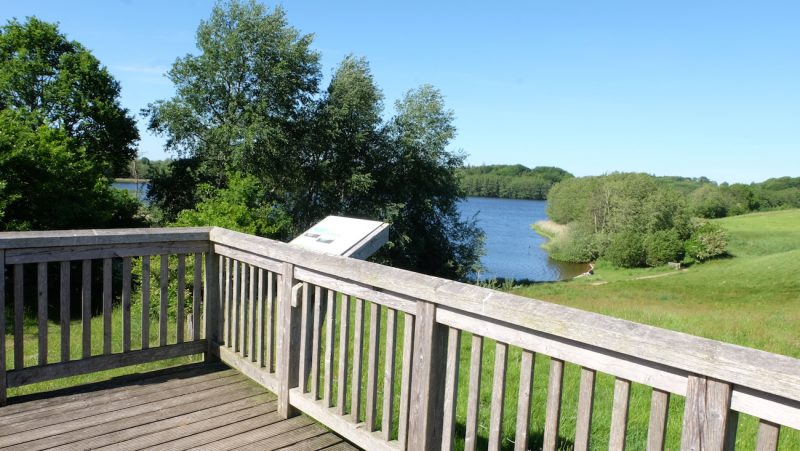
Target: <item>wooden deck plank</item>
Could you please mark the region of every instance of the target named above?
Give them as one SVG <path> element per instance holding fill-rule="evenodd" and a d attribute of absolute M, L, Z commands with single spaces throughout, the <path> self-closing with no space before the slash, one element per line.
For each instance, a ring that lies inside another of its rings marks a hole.
<path fill-rule="evenodd" d="M 204 363 L 168 368 L 143 374 L 140 373 L 117 377 L 110 380 L 79 386 L 62 389 L 53 392 L 28 395 L 11 398 L 9 405 L 4 407 L 0 413 L 0 418 L 6 419 L 18 414 L 26 414 L 64 406 L 66 403 L 94 397 L 99 393 L 110 394 L 133 389 L 132 384 L 143 391 L 149 388 L 160 389 L 155 384 L 164 383 L 159 387 L 167 387 L 175 381 L 184 381 L 205 375 L 215 374 L 219 377 L 235 374 L 235 371 L 228 369 L 223 365 L 210 365 Z"/>
<path fill-rule="evenodd" d="M 96 399 L 97 403 L 85 409 L 77 411 L 65 411 L 42 418 L 6 425 L 0 427 L 0 447 L 8 446 L 33 439 L 62 433 L 83 428 L 98 420 L 109 421 L 141 414 L 155 409 L 159 409 L 195 400 L 193 396 L 202 395 L 203 390 L 218 389 L 223 386 L 236 383 L 241 384 L 247 383 L 242 375 L 212 380 L 161 391 L 155 393 L 107 403 L 101 398 Z"/>
<path fill-rule="evenodd" d="M 203 364 L 128 376 L 83 387 L 55 391 L 48 396 L 44 394 L 13 399 L 10 412 L 0 411 L 0 447 L 10 446 L 12 450 L 69 449 L 107 449 L 111 450 L 158 449 L 284 449 L 313 450 L 326 448 L 339 449 L 356 449 L 341 437 L 304 415 L 285 420 L 277 412 L 277 397 L 235 371 L 218 364 L 207 365 Z"/>

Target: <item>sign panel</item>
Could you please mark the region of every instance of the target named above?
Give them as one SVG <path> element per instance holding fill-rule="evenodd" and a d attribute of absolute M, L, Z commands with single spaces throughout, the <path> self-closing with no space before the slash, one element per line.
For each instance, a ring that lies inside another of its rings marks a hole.
<path fill-rule="evenodd" d="M 336 216 L 329 216 L 318 223 L 290 242 L 291 245 L 318 252 L 335 255 L 364 259 L 368 257 L 388 241 L 388 224 L 382 222 Z"/>

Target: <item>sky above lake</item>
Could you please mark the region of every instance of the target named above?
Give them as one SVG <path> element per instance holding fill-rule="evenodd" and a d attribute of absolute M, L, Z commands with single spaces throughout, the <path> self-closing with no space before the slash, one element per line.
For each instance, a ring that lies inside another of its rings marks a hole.
<path fill-rule="evenodd" d="M 334 68 L 348 53 L 368 58 L 377 84 L 383 90 L 388 116 L 395 101 L 410 89 L 428 82 L 441 90 L 455 115 L 458 134 L 451 148 L 465 152 L 469 164 L 512 164 L 558 166 L 580 176 L 620 171 L 710 178 L 719 181 L 747 183 L 785 175 L 800 176 L 800 2 L 753 1 L 653 2 L 628 1 L 421 2 L 404 0 L 397 2 L 338 1 L 285 1 L 289 23 L 304 33 L 314 33 L 314 48 L 321 52 L 325 86 Z M 170 97 L 174 91 L 164 74 L 177 57 L 196 52 L 195 32 L 201 20 L 208 18 L 214 1 L 169 0 L 151 1 L 1 1 L 0 20 L 32 16 L 60 24 L 61 32 L 87 46 L 122 84 L 122 105 L 136 114 L 151 101 Z M 153 159 L 165 158 L 162 141 L 145 130 L 140 116 L 140 155 Z"/>

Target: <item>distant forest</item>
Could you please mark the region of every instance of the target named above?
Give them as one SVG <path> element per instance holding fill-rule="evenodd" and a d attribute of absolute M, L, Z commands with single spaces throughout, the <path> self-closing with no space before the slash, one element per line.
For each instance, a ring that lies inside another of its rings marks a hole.
<path fill-rule="evenodd" d="M 521 164 L 515 165 L 496 165 L 466 166 L 458 171 L 460 183 L 467 196 L 492 197 L 515 199 L 522 199 L 545 200 L 551 187 L 559 181 L 574 177 L 568 171 L 555 167 L 546 167 L 542 166 L 531 169 Z"/>

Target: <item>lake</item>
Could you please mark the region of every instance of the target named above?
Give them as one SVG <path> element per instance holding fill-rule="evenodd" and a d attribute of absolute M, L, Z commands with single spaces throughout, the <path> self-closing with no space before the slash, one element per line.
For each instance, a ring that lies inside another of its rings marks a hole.
<path fill-rule="evenodd" d="M 120 182 L 116 181 L 112 183 L 113 188 L 123 189 L 129 191 L 135 198 L 137 195 L 140 200 L 144 201 L 147 193 L 148 187 L 148 182 L 139 182 L 138 184 L 134 182 Z"/>
<path fill-rule="evenodd" d="M 486 235 L 486 255 L 481 259 L 485 270 L 478 276 L 482 280 L 501 278 L 520 280 L 525 279 L 539 282 L 544 281 L 557 281 L 571 278 L 584 272 L 588 269 L 587 265 L 564 263 L 553 260 L 540 246 L 546 241 L 531 228 L 532 223 L 546 219 L 546 201 L 469 197 L 458 205 L 462 218 L 469 218 L 477 214 L 478 225 L 483 229 Z"/>
<path fill-rule="evenodd" d="M 497 278 L 538 281 L 557 281 L 571 278 L 586 271 L 587 265 L 558 262 L 551 259 L 541 246 L 546 240 L 532 230 L 531 224 L 547 218 L 546 211 L 546 201 L 520 200 L 492 198 L 469 197 L 458 205 L 462 218 L 469 218 L 477 214 L 478 224 L 486 234 L 486 255 L 481 259 L 485 269 L 477 276 L 482 280 Z M 147 190 L 147 183 L 136 184 L 131 182 L 114 182 L 113 187 L 129 190 L 134 197 L 138 193 L 140 199 L 144 200 Z"/>

